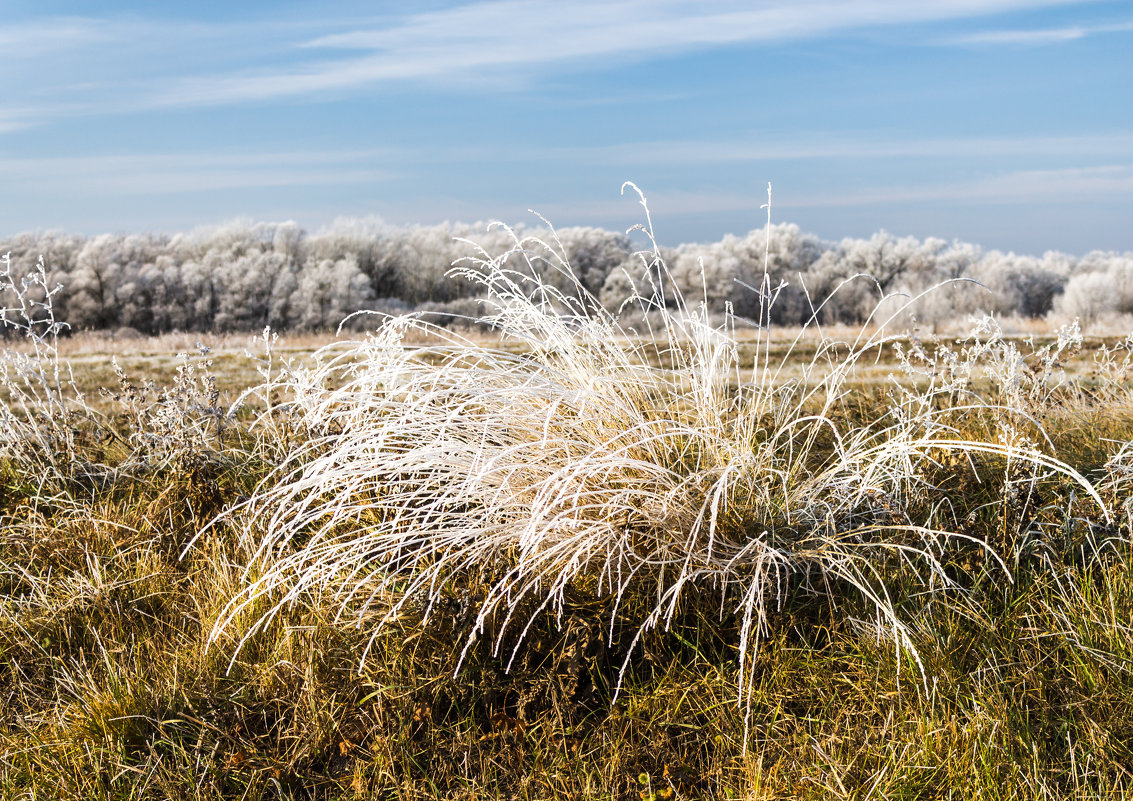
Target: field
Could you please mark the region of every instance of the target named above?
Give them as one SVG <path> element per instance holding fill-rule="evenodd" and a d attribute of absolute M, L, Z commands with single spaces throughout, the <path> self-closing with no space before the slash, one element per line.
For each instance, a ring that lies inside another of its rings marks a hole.
<path fill-rule="evenodd" d="M 40 321 L 7 342 L 0 542 L 0 791 L 8 798 L 1110 798 L 1133 794 L 1133 403 L 1128 342 L 1083 338 L 1071 329 L 1012 339 L 988 324 L 966 337 L 937 340 L 873 329 L 739 331 L 649 294 L 633 333 L 490 262 L 482 266 L 502 336 L 445 331 L 406 319 L 353 341 L 314 337 L 116 339 L 85 334 L 57 341 Z"/>

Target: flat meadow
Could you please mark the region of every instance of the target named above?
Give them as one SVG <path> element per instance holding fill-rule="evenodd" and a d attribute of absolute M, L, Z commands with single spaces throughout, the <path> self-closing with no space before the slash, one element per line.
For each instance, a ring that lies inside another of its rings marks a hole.
<path fill-rule="evenodd" d="M 526 275 L 501 256 L 464 269 L 488 298 L 476 331 L 444 328 L 410 314 L 342 334 L 121 337 L 57 333 L 48 314 L 17 315 L 4 348 L 4 405 L 0 455 L 0 793 L 9 798 L 970 798 L 1120 798 L 1133 786 L 1133 358 L 1125 337 L 1084 337 L 1075 325 L 1008 335 L 991 319 L 949 336 L 891 327 L 879 318 L 862 327 L 747 328 L 670 293 L 661 264 L 618 315 Z"/>

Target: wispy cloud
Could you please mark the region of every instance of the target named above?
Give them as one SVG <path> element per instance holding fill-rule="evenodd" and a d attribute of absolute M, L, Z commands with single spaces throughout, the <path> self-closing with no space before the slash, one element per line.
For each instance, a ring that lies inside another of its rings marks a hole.
<path fill-rule="evenodd" d="M 673 189 L 647 190 L 647 202 L 654 216 L 672 217 L 733 212 L 758 212 L 767 197 L 755 192 L 748 194 L 730 191 L 703 192 Z M 643 222 L 643 212 L 637 197 L 627 193 L 625 197 L 581 202 L 550 202 L 534 204 L 533 210 L 553 222 L 557 220 L 572 220 L 593 223 L 616 220 L 628 225 Z M 524 219 L 516 206 L 516 219 Z M 759 216 L 753 213 L 753 221 Z M 527 219 L 534 219 L 528 214 Z"/>
<path fill-rule="evenodd" d="M 914 186 L 901 186 L 877 188 L 851 193 L 792 198 L 791 205 L 802 207 L 872 205 L 935 201 L 978 202 L 1024 204 L 1052 204 L 1100 200 L 1133 195 L 1133 164 L 1116 164 L 1103 166 L 1050 170 L 1022 170 L 978 178 L 970 181 Z"/>
<path fill-rule="evenodd" d="M 164 195 L 215 190 L 376 183 L 414 172 L 424 163 L 545 163 L 549 160 L 592 164 L 630 165 L 734 163 L 770 160 L 907 156 L 931 158 L 953 155 L 969 159 L 975 154 L 997 159 L 1007 155 L 1039 156 L 1089 153 L 1093 157 L 1109 156 L 1133 160 L 1133 134 L 1033 138 L 836 141 L 796 145 L 782 143 L 745 145 L 732 142 L 677 141 L 627 144 L 610 147 L 506 149 L 487 147 L 456 148 L 441 153 L 404 148 L 207 153 L 195 152 L 148 154 L 10 158 L 0 160 L 0 173 L 9 192 L 127 195 Z M 1122 163 L 1100 166 L 1006 172 L 957 183 L 902 185 L 788 199 L 795 206 L 832 206 L 937 200 L 1004 201 L 1027 202 L 1133 193 L 1133 166 Z M 757 209 L 763 198 L 721 191 L 704 194 L 661 189 L 650 196 L 671 214 Z M 611 199 L 602 205 L 550 203 L 539 208 L 552 214 L 573 214 L 581 209 L 621 217 L 629 208 L 624 200 Z"/>
<path fill-rule="evenodd" d="M 606 146 L 561 148 L 542 151 L 543 156 L 584 160 L 594 163 L 686 165 L 842 158 L 880 158 L 903 157 L 960 158 L 1042 156 L 1096 157 L 1114 155 L 1133 156 L 1133 132 L 1112 134 L 1089 134 L 1055 137 L 1025 136 L 1021 137 L 891 138 L 849 134 L 837 138 L 799 135 L 789 142 L 766 138 L 754 133 L 748 140 L 680 140 L 635 142 Z M 508 155 L 512 158 L 533 158 L 535 154 L 513 149 Z"/>
<path fill-rule="evenodd" d="M 19 131 L 34 127 L 45 120 L 78 115 L 88 114 L 93 110 L 90 103 L 50 103 L 40 105 L 18 106 L 7 108 L 0 108 L 0 133 Z"/>
<path fill-rule="evenodd" d="M 108 43 L 118 38 L 115 32 L 116 25 L 108 20 L 76 17 L 59 17 L 21 22 L 8 21 L 0 31 L 0 50 L 4 55 L 5 60 L 32 57 L 82 46 Z"/>
<path fill-rule="evenodd" d="M 385 150 L 207 154 L 191 153 L 0 159 L 0 174 L 4 174 L 6 190 L 24 192 L 63 192 L 69 194 L 162 195 L 204 191 L 365 183 L 385 181 L 391 173 L 391 165 L 401 160 L 402 154 Z"/>
<path fill-rule="evenodd" d="M 44 103 L 41 113 L 0 120 L 0 134 L 53 118 L 87 114 L 113 115 L 157 108 L 208 107 L 278 99 L 308 99 L 412 81 L 485 89 L 511 89 L 533 85 L 553 66 L 558 71 L 585 70 L 729 45 L 756 45 L 816 38 L 887 26 L 980 18 L 1005 12 L 1092 2 L 1096 0 L 816 0 L 720 0 L 711 3 L 686 0 L 587 0 L 555 5 L 538 0 L 477 0 L 429 12 L 393 14 L 381 20 L 262 18 L 230 23 L 161 17 L 55 17 L 8 21 L 0 31 L 0 83 L 6 83 L 7 102 L 25 106 Z"/>
<path fill-rule="evenodd" d="M 12 110 L 0 110 L 0 134 L 21 130 L 30 127 L 35 120 L 23 110 L 14 109 Z"/>
<path fill-rule="evenodd" d="M 970 204 L 1057 204 L 1071 202 L 1109 201 L 1118 198 L 1133 197 L 1133 163 L 1098 167 L 1051 170 L 1022 170 L 986 176 L 967 181 L 878 187 L 846 192 L 809 195 L 795 194 L 789 187 L 776 192 L 775 210 L 790 217 L 796 209 L 842 207 L 890 207 L 943 201 Z M 686 215 L 749 213 L 755 227 L 765 196 L 758 192 L 712 191 L 705 192 L 661 189 L 648 192 L 649 206 L 657 213 L 671 218 Z M 641 211 L 633 197 L 578 203 L 551 202 L 536 205 L 536 210 L 552 219 L 639 220 Z"/>
<path fill-rule="evenodd" d="M 391 81 L 442 78 L 455 81 L 477 74 L 575 62 L 590 69 L 595 63 L 673 54 L 701 48 L 744 43 L 754 44 L 819 37 L 856 29 L 977 17 L 1019 9 L 1068 4 L 1085 0 L 905 0 L 770 0 L 757 4 L 728 0 L 709 4 L 684 0 L 634 0 L 616 3 L 590 1 L 553 5 L 535 0 L 492 0 L 407 16 L 389 25 L 324 34 L 300 43 L 300 50 L 324 56 L 281 69 L 195 76 L 179 82 L 160 95 L 159 102 L 169 105 L 219 104 L 311 94 Z M 328 55 L 344 51 L 353 55 L 336 58 Z"/>
<path fill-rule="evenodd" d="M 1116 164 L 1105 167 L 1058 170 L 1023 170 L 963 181 L 875 188 L 817 195 L 797 195 L 789 188 L 777 190 L 774 209 L 788 219 L 800 208 L 848 207 L 855 206 L 885 208 L 944 202 L 976 205 L 1004 203 L 1057 205 L 1061 203 L 1102 201 L 1133 196 L 1133 164 Z M 649 206 L 656 216 L 672 219 L 687 215 L 724 214 L 750 214 L 752 228 L 757 226 L 766 197 L 758 191 L 695 191 L 676 189 L 656 189 L 648 191 Z M 635 222 L 641 219 L 641 209 L 633 196 L 585 202 L 549 202 L 535 205 L 535 210 L 553 220 L 587 220 Z M 523 219 L 518 206 L 514 212 L 516 219 Z"/>
<path fill-rule="evenodd" d="M 977 45 L 1000 46 L 1008 45 L 1033 46 L 1073 41 L 1100 34 L 1126 32 L 1133 31 L 1133 21 L 1120 23 L 1089 26 L 1070 26 L 1058 28 L 1038 29 L 1011 29 L 983 31 L 942 40 L 940 44 L 955 45 Z"/>

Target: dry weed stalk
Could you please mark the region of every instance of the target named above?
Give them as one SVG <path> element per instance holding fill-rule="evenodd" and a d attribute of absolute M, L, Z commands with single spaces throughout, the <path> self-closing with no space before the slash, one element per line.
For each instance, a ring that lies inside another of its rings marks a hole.
<path fill-rule="evenodd" d="M 0 314 L 0 335 L 21 337 L 26 348 L 0 348 L 0 455 L 26 478 L 43 482 L 50 477 L 67 475 L 75 468 L 79 458 L 74 421 L 76 415 L 87 411 L 84 399 L 75 386 L 69 367 L 59 357 L 59 335 L 68 325 L 55 319 L 53 299 L 62 287 L 50 285 L 42 257 L 30 274 L 17 277 L 12 274 L 10 255 L 6 253 L 0 260 L 0 294 L 3 298 Z"/>

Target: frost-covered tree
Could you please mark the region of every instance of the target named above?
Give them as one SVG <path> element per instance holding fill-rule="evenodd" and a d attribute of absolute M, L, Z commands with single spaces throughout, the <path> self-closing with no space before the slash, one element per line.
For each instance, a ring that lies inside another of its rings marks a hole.
<path fill-rule="evenodd" d="M 403 295 L 402 278 L 413 262 L 412 256 L 404 230 L 392 226 L 377 217 L 340 218 L 307 240 L 308 257 L 320 261 L 327 260 L 333 262 L 350 257 L 354 258 L 359 268 L 366 276 L 375 295 L 381 297 L 399 297 Z"/>
<path fill-rule="evenodd" d="M 1042 317 L 1051 311 L 1056 296 L 1061 293 L 1069 277 L 1073 262 L 1067 255 L 1048 251 L 1041 258 L 991 251 L 975 264 L 969 275 L 988 290 L 977 297 L 977 309 L 983 313 L 1032 317 Z"/>
<path fill-rule="evenodd" d="M 154 262 L 168 242 L 162 238 L 133 235 L 123 236 L 105 234 L 87 241 L 76 256 L 74 269 L 70 276 L 67 307 L 70 325 L 77 328 L 113 328 L 123 325 L 130 325 L 131 321 L 123 317 L 125 303 L 136 293 L 140 296 L 129 311 L 136 314 L 147 301 L 148 287 L 139 276 L 145 264 Z"/>
<path fill-rule="evenodd" d="M 1066 317 L 1078 317 L 1084 324 L 1089 324 L 1105 316 L 1113 314 L 1133 314 L 1133 253 L 1120 253 L 1094 251 L 1083 258 L 1065 284 L 1063 292 L 1054 303 L 1054 313 Z"/>
<path fill-rule="evenodd" d="M 930 249 L 914 237 L 897 238 L 882 230 L 868 239 L 845 238 L 836 246 L 824 252 L 807 273 L 808 285 L 817 301 L 825 302 L 820 320 L 855 323 L 868 319 L 883 296 L 905 289 L 896 285 L 900 279 L 905 285 L 914 280 L 920 285 L 920 275 L 933 267 Z"/>
<path fill-rule="evenodd" d="M 586 292 L 595 298 L 599 296 L 609 274 L 633 261 L 634 246 L 627 235 L 593 227 L 573 227 L 556 230 L 555 234 L 566 261 Z"/>
<path fill-rule="evenodd" d="M 336 326 L 353 313 L 366 308 L 374 296 L 367 277 L 352 256 L 333 261 L 327 260 L 309 260 L 298 273 L 290 303 L 292 311 L 290 327 L 303 330 L 326 329 Z"/>
<path fill-rule="evenodd" d="M 478 282 L 451 276 L 454 263 L 475 268 L 475 259 L 509 253 L 507 266 L 519 276 L 553 285 L 564 293 L 596 296 L 603 307 L 616 312 L 636 291 L 649 297 L 656 287 L 670 305 L 679 294 L 692 306 L 704 301 L 713 314 L 730 307 L 738 317 L 766 323 L 760 289 L 765 271 L 775 299 L 768 318 L 772 324 L 802 324 L 821 306 L 820 320 L 860 323 L 874 313 L 882 296 L 891 296 L 884 310 L 905 309 L 898 322 L 936 325 L 973 314 L 1078 316 L 1088 321 L 1112 314 L 1133 314 L 1133 253 L 1092 252 L 1079 260 L 1053 251 L 1038 257 L 991 251 L 983 255 L 975 245 L 878 233 L 867 239 L 848 238 L 830 245 L 788 223 L 757 229 L 743 235 L 661 249 L 668 275 L 635 252 L 627 236 L 590 226 L 548 230 L 456 223 L 401 227 L 373 218 L 339 220 L 311 237 L 295 222 L 270 223 L 239 220 L 175 235 L 103 235 L 89 238 L 57 232 L 22 233 L 0 240 L 0 253 L 11 253 L 14 270 L 28 272 L 43 254 L 50 283 L 65 287 L 55 298 L 56 312 L 77 330 L 128 326 L 149 333 L 177 330 L 257 330 L 267 323 L 278 328 L 329 328 L 368 304 L 396 311 L 420 307 L 468 311 L 484 290 Z M 565 264 L 586 290 L 580 294 Z"/>
<path fill-rule="evenodd" d="M 716 243 L 683 245 L 677 248 L 674 260 L 670 263 L 675 279 L 687 301 L 704 301 L 711 311 L 719 312 L 729 305 L 737 316 L 757 321 L 766 313 L 767 297 L 775 297 L 770 307 L 770 321 L 775 324 L 794 324 L 806 321 L 810 311 L 802 276 L 826 249 L 823 243 L 814 236 L 802 233 L 796 224 L 781 224 L 751 231 L 744 238 L 728 235 Z M 767 287 L 763 287 L 765 267 L 768 281 Z"/>
<path fill-rule="evenodd" d="M 612 269 L 606 277 L 598 296 L 602 307 L 608 311 L 616 314 L 623 311 L 631 312 L 637 305 L 634 301 L 642 297 L 651 297 L 660 287 L 660 295 L 671 298 L 674 287 L 668 284 L 664 276 L 664 266 L 671 266 L 677 261 L 677 253 L 675 249 L 661 247 L 658 253 L 637 252 L 630 259 Z"/>

